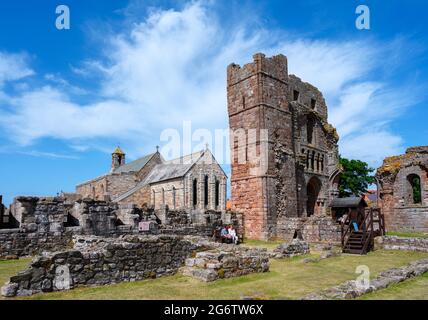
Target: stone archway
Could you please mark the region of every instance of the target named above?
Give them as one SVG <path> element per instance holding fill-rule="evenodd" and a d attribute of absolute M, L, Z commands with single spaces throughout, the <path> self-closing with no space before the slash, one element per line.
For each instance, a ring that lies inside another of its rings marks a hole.
<path fill-rule="evenodd" d="M 313 214 L 317 213 L 317 201 L 321 190 L 322 184 L 318 178 L 316 177 L 312 177 L 309 181 L 307 185 L 307 215 L 308 217 L 313 215 Z"/>

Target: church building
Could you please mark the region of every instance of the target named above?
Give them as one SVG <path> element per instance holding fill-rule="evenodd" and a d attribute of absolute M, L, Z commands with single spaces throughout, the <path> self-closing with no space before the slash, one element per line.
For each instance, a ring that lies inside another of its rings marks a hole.
<path fill-rule="evenodd" d="M 76 186 L 76 193 L 85 198 L 90 198 L 98 200 L 110 200 L 123 204 L 135 204 L 141 207 L 145 205 L 153 206 L 155 210 L 164 209 L 167 205 L 170 210 L 181 210 L 203 212 L 210 210 L 222 212 L 226 211 L 226 194 L 227 176 L 208 148 L 198 152 L 169 161 L 165 161 L 159 151 L 142 157 L 129 163 L 125 161 L 126 154 L 118 147 L 112 154 L 112 164 L 110 172 L 106 174 Z"/>

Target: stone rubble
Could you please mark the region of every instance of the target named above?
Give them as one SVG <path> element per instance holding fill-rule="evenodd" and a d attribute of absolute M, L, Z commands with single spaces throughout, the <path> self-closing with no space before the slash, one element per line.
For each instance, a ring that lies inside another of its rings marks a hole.
<path fill-rule="evenodd" d="M 190 276 L 205 282 L 209 282 L 225 278 L 237 277 L 252 273 L 265 272 L 269 271 L 269 260 L 266 249 L 254 249 L 239 247 L 235 247 L 226 251 L 217 249 L 208 251 L 198 252 L 195 257 L 186 259 L 185 264 L 181 271 L 185 275 Z"/>
<path fill-rule="evenodd" d="M 413 251 L 428 252 L 428 238 L 412 238 L 408 237 L 386 236 L 381 237 L 376 237 L 374 243 L 375 241 L 375 250 L 379 249 L 390 250 L 406 250 Z"/>
<path fill-rule="evenodd" d="M 296 256 L 304 255 L 310 253 L 310 248 L 308 243 L 304 241 L 298 239 L 294 239 L 291 243 L 285 243 L 278 246 L 273 252 L 272 257 L 279 259 L 284 258 L 288 258 Z"/>
<path fill-rule="evenodd" d="M 339 285 L 314 293 L 312 293 L 304 297 L 303 300 L 320 300 L 343 299 L 352 299 L 371 292 L 386 288 L 389 286 L 423 274 L 428 271 L 428 259 L 423 259 L 410 263 L 409 265 L 399 268 L 394 268 L 380 273 L 375 279 L 371 280 L 369 286 L 363 286 L 354 280 L 347 281 Z"/>

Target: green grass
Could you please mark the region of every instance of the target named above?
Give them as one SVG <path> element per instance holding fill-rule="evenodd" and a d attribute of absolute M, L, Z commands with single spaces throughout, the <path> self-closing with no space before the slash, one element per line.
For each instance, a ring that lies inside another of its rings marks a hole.
<path fill-rule="evenodd" d="M 347 280 L 354 279 L 358 276 L 355 272 L 355 268 L 359 265 L 367 265 L 371 272 L 371 277 L 375 277 L 378 272 L 391 268 L 405 265 L 414 260 L 428 257 L 428 253 L 399 251 L 386 251 L 380 250 L 364 256 L 354 255 L 344 255 L 319 261 L 315 263 L 302 263 L 303 257 L 281 260 L 271 259 L 271 272 L 260 274 L 253 274 L 237 278 L 219 280 L 212 283 L 204 283 L 194 279 L 177 274 L 177 275 L 150 280 L 99 287 L 83 287 L 68 291 L 34 295 L 24 299 L 187 299 L 239 299 L 243 296 L 255 296 L 267 299 L 298 299 L 307 294 L 339 284 Z M 2 281 L 15 274 L 17 270 L 23 269 L 28 261 L 0 262 L 0 273 Z"/>
<path fill-rule="evenodd" d="M 387 232 L 387 234 L 385 235 L 392 236 L 405 237 L 422 238 L 428 238 L 428 233 L 420 233 L 402 232 Z"/>
<path fill-rule="evenodd" d="M 31 258 L 21 258 L 23 259 L 15 260 L 0 260 L 0 287 L 8 281 L 11 276 L 15 275 L 20 271 L 24 269 L 30 264 L 31 260 Z M 1 300 L 1 295 L 0 298 Z"/>
<path fill-rule="evenodd" d="M 273 249 L 277 247 L 281 244 L 284 243 L 284 240 L 270 241 L 256 240 L 248 239 L 244 239 L 244 242 L 240 245 L 248 247 L 262 248 Z"/>
<path fill-rule="evenodd" d="M 365 295 L 358 299 L 365 300 L 428 300 L 428 272 L 423 275 L 406 281 L 398 284 L 393 285 L 385 289 Z"/>

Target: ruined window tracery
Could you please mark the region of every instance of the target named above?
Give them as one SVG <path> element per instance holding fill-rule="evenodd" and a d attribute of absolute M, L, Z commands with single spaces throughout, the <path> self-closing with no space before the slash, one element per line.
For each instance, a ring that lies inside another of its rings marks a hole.
<path fill-rule="evenodd" d="M 315 121 L 313 117 L 309 116 L 307 119 L 307 143 L 309 144 L 313 144 Z"/>

